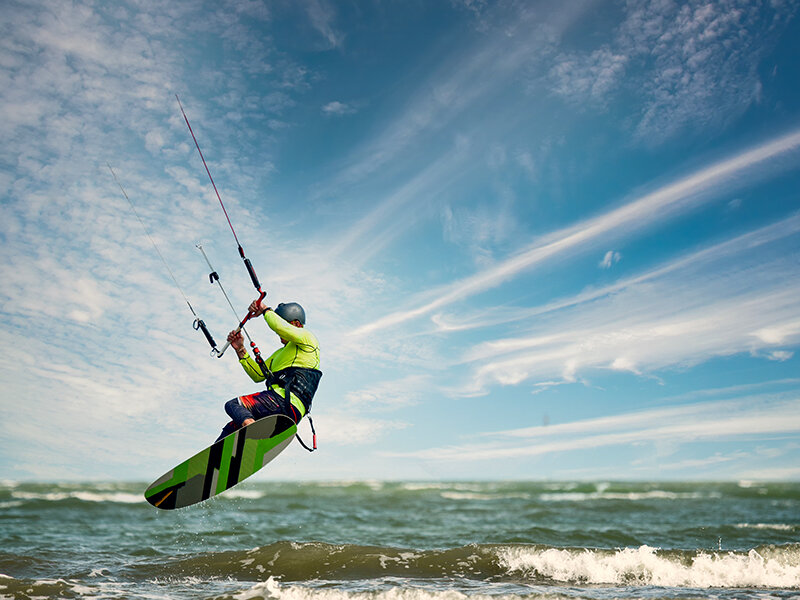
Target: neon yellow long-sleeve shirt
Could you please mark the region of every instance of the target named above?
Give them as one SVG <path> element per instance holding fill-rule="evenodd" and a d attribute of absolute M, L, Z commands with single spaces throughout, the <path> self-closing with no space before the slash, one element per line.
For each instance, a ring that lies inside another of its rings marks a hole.
<path fill-rule="evenodd" d="M 319 343 L 314 334 L 304 328 L 296 327 L 288 322 L 272 311 L 268 311 L 263 315 L 267 325 L 287 343 L 273 353 L 265 361 L 267 368 L 274 373 L 289 367 L 320 368 L 320 354 Z M 265 378 L 254 358 L 247 354 L 239 361 L 245 371 L 254 382 L 263 382 Z M 295 395 L 291 393 L 291 402 L 299 412 L 301 416 L 305 414 L 305 408 L 303 404 Z M 277 383 L 270 387 L 280 396 L 284 398 L 284 390 Z"/>

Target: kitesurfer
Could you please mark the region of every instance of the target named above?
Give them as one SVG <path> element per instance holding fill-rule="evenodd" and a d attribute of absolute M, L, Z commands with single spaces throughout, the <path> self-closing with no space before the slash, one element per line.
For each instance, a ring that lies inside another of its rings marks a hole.
<path fill-rule="evenodd" d="M 256 382 L 267 381 L 267 390 L 235 398 L 225 403 L 225 410 L 232 419 L 223 429 L 218 440 L 243 426 L 251 424 L 257 419 L 275 414 L 285 414 L 298 423 L 311 407 L 311 402 L 322 374 L 320 370 L 320 350 L 317 338 L 305 328 L 306 318 L 305 311 L 297 302 L 281 303 L 274 310 L 255 300 L 248 309 L 255 316 L 263 315 L 267 324 L 279 337 L 283 346 L 277 350 L 264 362 L 267 372 L 263 372 L 258 363 L 248 354 L 241 331 L 235 329 L 226 338 L 234 349 L 245 372 Z"/>

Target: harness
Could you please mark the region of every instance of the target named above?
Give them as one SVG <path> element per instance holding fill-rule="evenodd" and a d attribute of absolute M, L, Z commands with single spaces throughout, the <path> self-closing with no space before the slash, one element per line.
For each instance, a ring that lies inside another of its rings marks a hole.
<path fill-rule="evenodd" d="M 302 403 L 312 431 L 312 448 L 306 445 L 297 433 L 296 437 L 300 443 L 307 451 L 312 452 L 317 449 L 315 428 L 310 413 L 313 397 L 318 387 L 323 372 L 317 369 L 301 367 L 288 367 L 276 372 L 269 372 L 266 381 L 268 388 L 276 384 L 284 389 L 284 399 L 290 405 L 292 392 Z"/>

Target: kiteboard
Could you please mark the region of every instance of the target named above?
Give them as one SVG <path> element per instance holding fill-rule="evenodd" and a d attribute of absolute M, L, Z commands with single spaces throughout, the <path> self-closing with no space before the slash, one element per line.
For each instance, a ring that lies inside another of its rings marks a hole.
<path fill-rule="evenodd" d="M 231 488 L 259 470 L 282 452 L 291 442 L 297 431 L 297 426 L 288 416 L 278 414 L 263 418 L 226 436 L 164 474 L 151 484 L 144 493 L 145 499 L 156 508 L 169 510 L 193 505 Z"/>

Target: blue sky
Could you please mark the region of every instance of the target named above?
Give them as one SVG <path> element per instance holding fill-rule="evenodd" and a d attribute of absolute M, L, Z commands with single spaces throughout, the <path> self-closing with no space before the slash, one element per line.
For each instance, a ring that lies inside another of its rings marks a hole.
<path fill-rule="evenodd" d="M 220 341 L 236 322 L 194 245 L 201 242 L 237 307 L 244 309 L 255 295 L 174 97 L 179 94 L 234 225 L 272 303 L 299 300 L 322 344 L 324 377 L 313 408 L 321 449 L 311 456 L 295 445 L 258 477 L 264 479 L 800 479 L 800 83 L 797 1 L 485 2 L 178 1 L 169 3 L 6 2 L 0 33 L 1 342 L 0 479 L 152 479 L 212 440 L 226 421 L 224 401 L 257 390 L 231 355 L 215 359 L 108 169 L 110 163 L 196 310 Z M 264 352 L 274 349 L 278 339 L 259 322 L 248 329 Z"/>

